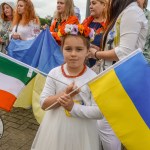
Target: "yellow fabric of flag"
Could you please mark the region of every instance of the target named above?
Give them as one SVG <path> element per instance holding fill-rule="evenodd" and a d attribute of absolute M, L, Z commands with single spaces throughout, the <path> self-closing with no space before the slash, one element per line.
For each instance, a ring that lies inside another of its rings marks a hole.
<path fill-rule="evenodd" d="M 21 92 L 18 97 L 13 106 L 16 107 L 21 107 L 26 109 L 31 108 L 32 102 L 32 94 L 35 78 L 35 76 L 25 87 Z"/>
<path fill-rule="evenodd" d="M 146 123 L 143 120 L 143 119 L 139 113 L 131 99 L 128 94 L 125 90 L 117 76 L 115 70 L 111 70 L 101 77 L 97 78 L 96 80 L 89 83 L 89 86 L 93 96 L 98 106 L 103 114 L 118 137 L 128 150 L 149 150 L 150 148 L 150 130 Z"/>
<path fill-rule="evenodd" d="M 45 113 L 45 111 L 41 109 L 40 102 L 40 95 L 44 87 L 45 83 L 46 77 L 40 74 L 37 74 L 36 78 L 35 79 L 33 90 L 32 99 L 32 106 L 33 112 L 35 117 L 39 124 L 40 123 L 41 123 Z"/>

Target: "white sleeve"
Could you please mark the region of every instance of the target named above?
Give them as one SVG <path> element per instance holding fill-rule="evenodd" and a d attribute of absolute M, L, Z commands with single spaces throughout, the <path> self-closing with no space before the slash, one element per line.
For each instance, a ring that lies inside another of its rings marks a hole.
<path fill-rule="evenodd" d="M 89 106 L 77 104 L 78 103 L 74 103 L 74 105 L 71 111 L 70 112 L 71 116 L 76 117 L 82 118 L 93 119 L 98 119 L 96 120 L 104 118 L 103 117 L 103 115 L 96 104 L 95 103 L 92 97 L 91 95 L 91 97 L 92 105 Z"/>
<path fill-rule="evenodd" d="M 118 58 L 121 59 L 126 56 L 132 52 L 136 49 L 136 45 L 138 40 L 138 38 L 140 35 L 141 29 L 145 26 L 142 24 L 147 24 L 144 14 L 144 13 L 136 11 L 137 10 L 131 9 L 123 13 L 123 14 L 121 18 L 120 29 L 120 41 L 119 46 L 115 48 L 115 52 Z M 142 35 L 143 38 L 146 35 Z"/>
<path fill-rule="evenodd" d="M 55 91 L 56 87 L 54 80 L 51 78 L 49 76 L 53 76 L 53 74 L 54 73 L 50 72 L 46 79 L 45 85 L 42 92 L 40 96 L 40 104 L 42 107 L 43 103 L 47 97 L 52 96 L 56 94 L 56 89 Z"/>

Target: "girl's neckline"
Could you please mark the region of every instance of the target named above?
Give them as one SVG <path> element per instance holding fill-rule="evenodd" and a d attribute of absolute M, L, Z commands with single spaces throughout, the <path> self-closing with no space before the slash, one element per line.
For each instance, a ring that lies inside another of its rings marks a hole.
<path fill-rule="evenodd" d="M 82 70 L 81 71 L 81 72 L 74 76 L 68 75 L 66 73 L 64 69 L 64 65 L 65 64 L 61 65 L 61 70 L 63 75 L 68 78 L 75 78 L 80 76 L 83 75 L 87 68 L 85 64 Z"/>

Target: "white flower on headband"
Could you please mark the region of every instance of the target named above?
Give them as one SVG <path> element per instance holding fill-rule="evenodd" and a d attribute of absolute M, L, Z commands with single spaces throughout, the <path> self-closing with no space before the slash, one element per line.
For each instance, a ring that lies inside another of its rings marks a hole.
<path fill-rule="evenodd" d="M 78 26 L 76 25 L 68 24 L 66 25 L 64 31 L 65 29 L 65 33 L 75 35 L 79 34 L 78 33 Z"/>
<path fill-rule="evenodd" d="M 64 36 L 68 34 L 69 36 L 69 34 L 72 35 L 81 35 L 85 37 L 85 38 L 89 38 L 90 40 L 90 42 L 94 40 L 95 34 L 94 30 L 91 28 L 87 26 L 85 26 L 81 24 L 75 25 L 77 24 L 66 24 L 64 27 L 60 28 L 58 32 L 58 36 Z"/>

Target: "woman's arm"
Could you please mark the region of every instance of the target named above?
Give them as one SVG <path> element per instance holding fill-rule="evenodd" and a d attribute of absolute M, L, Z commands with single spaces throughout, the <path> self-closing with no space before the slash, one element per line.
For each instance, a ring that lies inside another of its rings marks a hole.
<path fill-rule="evenodd" d="M 131 9 L 122 15 L 120 26 L 120 41 L 118 46 L 111 50 L 105 51 L 100 51 L 96 52 L 97 50 L 93 48 L 94 49 L 90 49 L 91 53 L 92 56 L 97 58 L 100 59 L 108 60 L 113 61 L 117 61 L 128 55 L 136 49 L 136 45 L 138 41 L 139 35 L 140 32 L 144 22 L 142 22 L 140 18 L 143 17 L 144 13 L 136 11 L 137 10 Z M 143 35 L 144 38 L 147 35 Z"/>
<path fill-rule="evenodd" d="M 12 34 L 11 37 L 12 38 L 16 40 L 19 39 L 19 40 L 23 40 L 20 35 L 20 34 L 15 32 L 15 33 Z"/>
<path fill-rule="evenodd" d="M 119 59 L 120 60 L 128 55 L 138 48 L 142 48 L 143 50 L 145 39 L 147 34 L 146 29 L 147 31 L 147 21 L 143 12 L 141 9 L 135 9 L 137 10 L 131 9 L 127 11 L 122 15 L 120 26 L 120 42 L 118 46 L 114 49 L 116 54 Z M 144 29 L 146 30 L 143 30 Z"/>
<path fill-rule="evenodd" d="M 118 61 L 119 60 L 116 54 L 114 49 L 106 51 L 101 51 L 94 48 L 90 48 L 90 54 L 93 58 L 97 59 L 101 59 L 113 61 Z"/>

